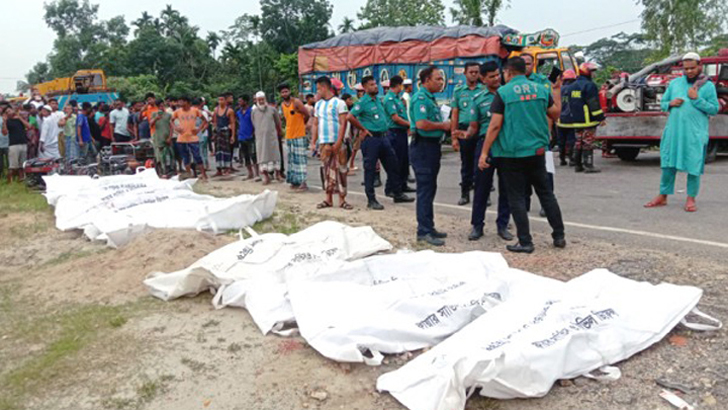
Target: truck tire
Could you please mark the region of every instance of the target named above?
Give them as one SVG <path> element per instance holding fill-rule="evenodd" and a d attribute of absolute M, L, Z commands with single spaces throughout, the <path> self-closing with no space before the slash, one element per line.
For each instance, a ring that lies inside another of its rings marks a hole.
<path fill-rule="evenodd" d="M 623 161 L 635 161 L 638 156 L 640 152 L 640 147 L 621 147 L 615 149 L 617 157 Z"/>
<path fill-rule="evenodd" d="M 712 163 L 716 160 L 718 151 L 718 142 L 716 141 L 712 141 L 708 143 L 707 151 L 705 161 L 706 164 Z"/>

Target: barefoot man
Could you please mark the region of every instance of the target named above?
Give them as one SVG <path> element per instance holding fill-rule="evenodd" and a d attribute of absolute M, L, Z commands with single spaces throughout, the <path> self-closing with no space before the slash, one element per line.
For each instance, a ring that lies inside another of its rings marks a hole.
<path fill-rule="evenodd" d="M 699 54 L 692 52 L 683 56 L 683 68 L 685 75 L 671 81 L 662 99 L 662 110 L 670 113 L 663 134 L 660 148 L 662 175 L 660 186 L 660 194 L 644 207 L 651 208 L 667 205 L 667 196 L 674 194 L 675 179 L 677 171 L 687 172 L 687 201 L 684 209 L 687 213 L 697 211 L 696 199 L 700 186 L 700 177 L 704 171 L 706 150 L 709 139 L 709 117 L 717 114 L 720 109 L 715 86 L 702 73 L 702 66 Z"/>

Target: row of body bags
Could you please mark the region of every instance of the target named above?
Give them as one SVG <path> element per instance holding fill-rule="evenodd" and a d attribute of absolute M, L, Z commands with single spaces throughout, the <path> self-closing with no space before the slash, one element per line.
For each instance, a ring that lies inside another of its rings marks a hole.
<path fill-rule="evenodd" d="M 393 247 L 368 227 L 351 227 L 329 220 L 292 235 L 266 234 L 233 243 L 213 252 L 181 272 L 151 274 L 144 282 L 152 294 L 164 301 L 212 290 L 215 307 L 235 306 L 247 309 L 262 332 L 289 335 L 298 331 L 312 347 L 326 357 L 339 362 L 362 362 L 372 365 L 380 364 L 385 354 L 396 354 L 435 346 L 396 371 L 380 376 L 377 389 L 389 392 L 411 410 L 463 409 L 469 392 L 478 387 L 481 394 L 496 398 L 538 397 L 546 394 L 556 380 L 584 375 L 601 368 L 612 378 L 617 370 L 605 366 L 621 361 L 657 342 L 695 308 L 703 293 L 699 288 L 666 284 L 654 285 L 624 278 L 604 270 L 594 270 L 566 283 L 510 268 L 499 253 L 479 252 L 451 254 L 428 251 L 376 255 Z M 696 329 L 714 329 L 721 325 L 687 324 Z"/>
<path fill-rule="evenodd" d="M 45 196 L 49 204 L 55 207 L 56 227 L 61 230 L 83 230 L 88 239 L 104 241 L 111 247 L 121 247 L 150 228 L 171 228 L 192 229 L 217 233 L 245 228 L 271 216 L 275 208 L 277 197 L 277 192 L 266 191 L 258 195 L 242 195 L 226 198 L 221 198 L 195 193 L 192 188 L 197 179 L 184 180 L 159 178 L 156 172 L 150 169 L 137 174 L 99 177 L 54 175 L 43 177 L 46 184 Z"/>

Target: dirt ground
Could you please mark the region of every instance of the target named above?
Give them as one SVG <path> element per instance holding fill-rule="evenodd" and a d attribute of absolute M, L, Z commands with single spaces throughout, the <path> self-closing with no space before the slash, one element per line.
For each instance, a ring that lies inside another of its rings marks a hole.
<path fill-rule="evenodd" d="M 270 410 L 305 409 L 392 410 L 403 409 L 391 396 L 374 391 L 376 377 L 405 363 L 405 357 L 392 357 L 381 367 L 337 364 L 318 355 L 303 339 L 261 335 L 244 309 L 213 310 L 209 294 L 167 303 L 151 298 L 141 283 L 147 274 L 157 271 L 171 272 L 236 239 L 235 234 L 216 236 L 190 231 L 158 230 L 141 237 L 122 249 L 111 250 L 83 239 L 78 232 L 56 231 L 51 210 L 40 207 L 4 206 L 0 202 L 0 293 L 0 409 L 158 409 L 162 410 L 211 409 Z M 659 395 L 658 379 L 681 385 L 688 391 L 687 399 L 703 408 L 728 409 L 728 340 L 724 332 L 698 333 L 676 328 L 663 341 L 619 365 L 624 376 L 616 382 L 602 383 L 582 378 L 560 382 L 542 399 L 501 401 L 479 398 L 470 399 L 468 409 L 533 410 L 672 409 Z M 534 255 L 505 255 L 511 266 L 565 281 L 600 266 L 632 279 L 699 286 L 706 291 L 700 307 L 705 311 L 724 320 L 728 315 L 728 267 L 709 261 L 652 249 L 637 249 L 570 235 L 567 250 L 552 249 L 544 227 L 534 226 L 537 251 Z M 254 227 L 260 232 L 292 232 L 329 218 L 355 225 L 370 225 L 397 248 L 423 249 L 415 241 L 414 207 L 384 201 L 386 212 L 367 211 L 360 196 L 349 197 L 356 210 L 314 209 L 323 197 L 316 191 L 304 194 L 288 193 L 283 185 L 273 184 L 271 188 L 281 191 L 275 217 Z M 437 227 L 451 234 L 443 253 L 473 250 L 503 251 L 504 243 L 490 231 L 480 242 L 467 242 L 467 220 L 447 216 L 437 216 Z M 236 179 L 206 183 L 198 189 L 219 196 L 261 192 L 261 185 Z"/>

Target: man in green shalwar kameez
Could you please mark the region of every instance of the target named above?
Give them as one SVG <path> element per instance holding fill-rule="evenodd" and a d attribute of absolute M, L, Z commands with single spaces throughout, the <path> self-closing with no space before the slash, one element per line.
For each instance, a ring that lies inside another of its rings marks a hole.
<path fill-rule="evenodd" d="M 683 56 L 683 68 L 685 75 L 671 81 L 662 99 L 662 110 L 670 113 L 663 133 L 660 147 L 662 175 L 660 186 L 660 194 L 644 206 L 648 208 L 658 207 L 667 205 L 667 196 L 674 194 L 675 179 L 677 171 L 687 172 L 687 201 L 684 209 L 688 212 L 697 211 L 696 200 L 700 186 L 700 177 L 703 173 L 709 137 L 709 117 L 718 114 L 719 106 L 715 85 L 702 74 L 702 66 L 699 54 L 692 52 Z"/>

